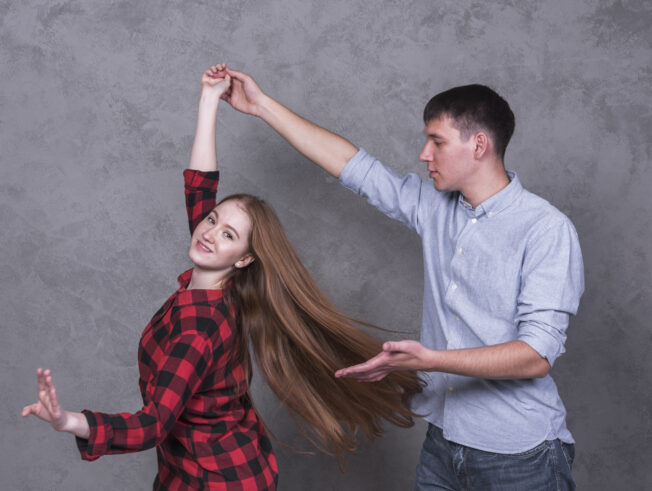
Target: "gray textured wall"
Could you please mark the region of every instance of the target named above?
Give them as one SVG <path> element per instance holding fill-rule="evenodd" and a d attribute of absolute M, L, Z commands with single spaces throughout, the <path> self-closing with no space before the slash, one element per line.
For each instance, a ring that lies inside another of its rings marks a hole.
<path fill-rule="evenodd" d="M 176 275 L 189 266 L 180 177 L 190 153 L 201 72 L 210 64 L 224 60 L 254 75 L 265 90 L 298 111 L 361 145 L 399 171 L 423 171 L 417 157 L 422 144 L 421 108 L 432 94 L 449 87 L 477 81 L 492 85 L 509 100 L 517 116 L 517 129 L 507 156 L 507 166 L 517 171 L 525 185 L 567 213 L 578 228 L 585 258 L 587 287 L 578 316 L 572 321 L 566 353 L 553 370 L 568 411 L 569 425 L 578 442 L 575 476 L 581 490 L 649 489 L 652 484 L 649 443 L 652 434 L 651 294 L 651 74 L 652 8 L 646 0 L 434 1 L 287 0 L 282 2 L 226 1 L 0 1 L 0 278 L 0 366 L 3 396 L 0 403 L 0 488 L 8 490 L 148 490 L 155 473 L 154 451 L 81 463 L 70 435 L 57 434 L 35 419 L 22 421 L 18 412 L 36 396 L 35 367 L 52 367 L 64 407 L 117 411 L 138 409 L 136 350 L 141 329 L 174 287 Z M 420 325 L 422 268 L 418 238 L 384 217 L 307 162 L 261 122 L 222 107 L 218 139 L 224 191 L 257 192 L 274 204 L 298 250 L 320 285 L 345 312 L 391 327 L 412 330 Z M 409 490 L 425 426 L 410 430 L 396 430 L 351 458 L 349 475 L 341 476 L 329 457 L 294 455 L 277 445 L 283 490 Z M 256 386 L 257 400 L 274 431 L 288 443 L 301 444 L 290 422 L 263 386 Z"/>

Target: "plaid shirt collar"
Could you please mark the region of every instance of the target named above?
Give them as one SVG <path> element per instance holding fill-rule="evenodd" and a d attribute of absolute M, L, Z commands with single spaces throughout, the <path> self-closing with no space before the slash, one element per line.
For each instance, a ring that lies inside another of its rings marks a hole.
<path fill-rule="evenodd" d="M 197 289 L 187 290 L 187 287 L 190 281 L 193 270 L 192 268 L 178 276 L 179 289 L 178 287 L 175 304 L 179 305 L 213 304 L 222 300 L 223 296 L 223 289 L 207 289 L 209 290 Z"/>

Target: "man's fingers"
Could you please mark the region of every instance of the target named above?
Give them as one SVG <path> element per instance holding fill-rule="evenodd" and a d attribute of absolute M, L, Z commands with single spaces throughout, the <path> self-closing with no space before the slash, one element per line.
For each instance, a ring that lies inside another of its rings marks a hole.
<path fill-rule="evenodd" d="M 383 344 L 383 350 L 386 352 L 397 352 L 401 353 L 414 354 L 421 345 L 417 342 L 409 340 L 402 340 L 400 341 L 389 341 Z"/>
<path fill-rule="evenodd" d="M 226 71 L 231 77 L 240 81 L 242 81 L 246 80 L 249 76 L 245 74 L 244 73 L 227 67 Z"/>
<path fill-rule="evenodd" d="M 360 373 L 353 373 L 342 371 L 343 373 L 339 374 L 338 378 L 349 378 L 355 380 L 359 382 L 373 382 L 381 380 L 389 373 L 385 370 L 373 370 L 375 371 Z"/>
<path fill-rule="evenodd" d="M 383 350 L 387 352 L 393 351 L 394 352 L 404 352 L 409 351 L 409 347 L 408 342 L 404 341 L 390 341 L 383 344 Z"/>

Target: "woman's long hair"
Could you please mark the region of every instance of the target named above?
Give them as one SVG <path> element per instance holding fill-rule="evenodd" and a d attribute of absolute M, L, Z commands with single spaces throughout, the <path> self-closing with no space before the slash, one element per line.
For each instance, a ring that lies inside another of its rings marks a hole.
<path fill-rule="evenodd" d="M 241 331 L 239 356 L 243 363 L 248 381 L 252 368 L 249 347 L 253 351 L 257 364 L 271 389 L 286 407 L 303 435 L 323 452 L 337 457 L 340 465 L 345 464 L 347 454 L 357 448 L 356 431 L 360 428 L 370 440 L 383 434 L 382 419 L 401 427 L 413 427 L 415 414 L 408 408 L 409 398 L 422 390 L 423 383 L 413 371 L 394 371 L 379 382 L 362 383 L 349 379 L 333 377 L 337 369 L 360 363 L 378 354 L 382 349 L 381 343 L 353 324 L 371 325 L 348 317 L 340 313 L 321 292 L 303 265 L 287 237 L 280 221 L 272 209 L 263 201 L 250 194 L 235 194 L 221 201 L 237 200 L 251 217 L 252 227 L 249 244 L 255 260 L 246 267 L 233 270 L 226 298 L 235 310 L 237 328 Z"/>

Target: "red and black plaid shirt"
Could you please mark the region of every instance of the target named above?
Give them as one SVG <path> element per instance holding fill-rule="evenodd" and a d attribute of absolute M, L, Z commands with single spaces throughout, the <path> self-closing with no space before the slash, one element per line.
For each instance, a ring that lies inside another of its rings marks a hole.
<path fill-rule="evenodd" d="M 241 363 L 231 356 L 235 347 L 234 316 L 223 300 L 222 290 L 186 290 L 193 270 L 188 270 L 179 277 L 179 289 L 166 301 L 143 331 L 138 354 L 140 377 L 139 384 L 145 407 L 136 413 L 108 414 L 84 411 L 90 426 L 89 440 L 76 439 L 83 459 L 94 460 L 105 454 L 129 453 L 157 446 L 158 472 L 153 489 L 178 490 L 274 490 L 277 482 L 277 463 L 269 441 L 247 395 L 247 383 Z M 214 207 L 219 173 L 186 170 L 184 174 L 187 212 L 191 231 Z"/>

